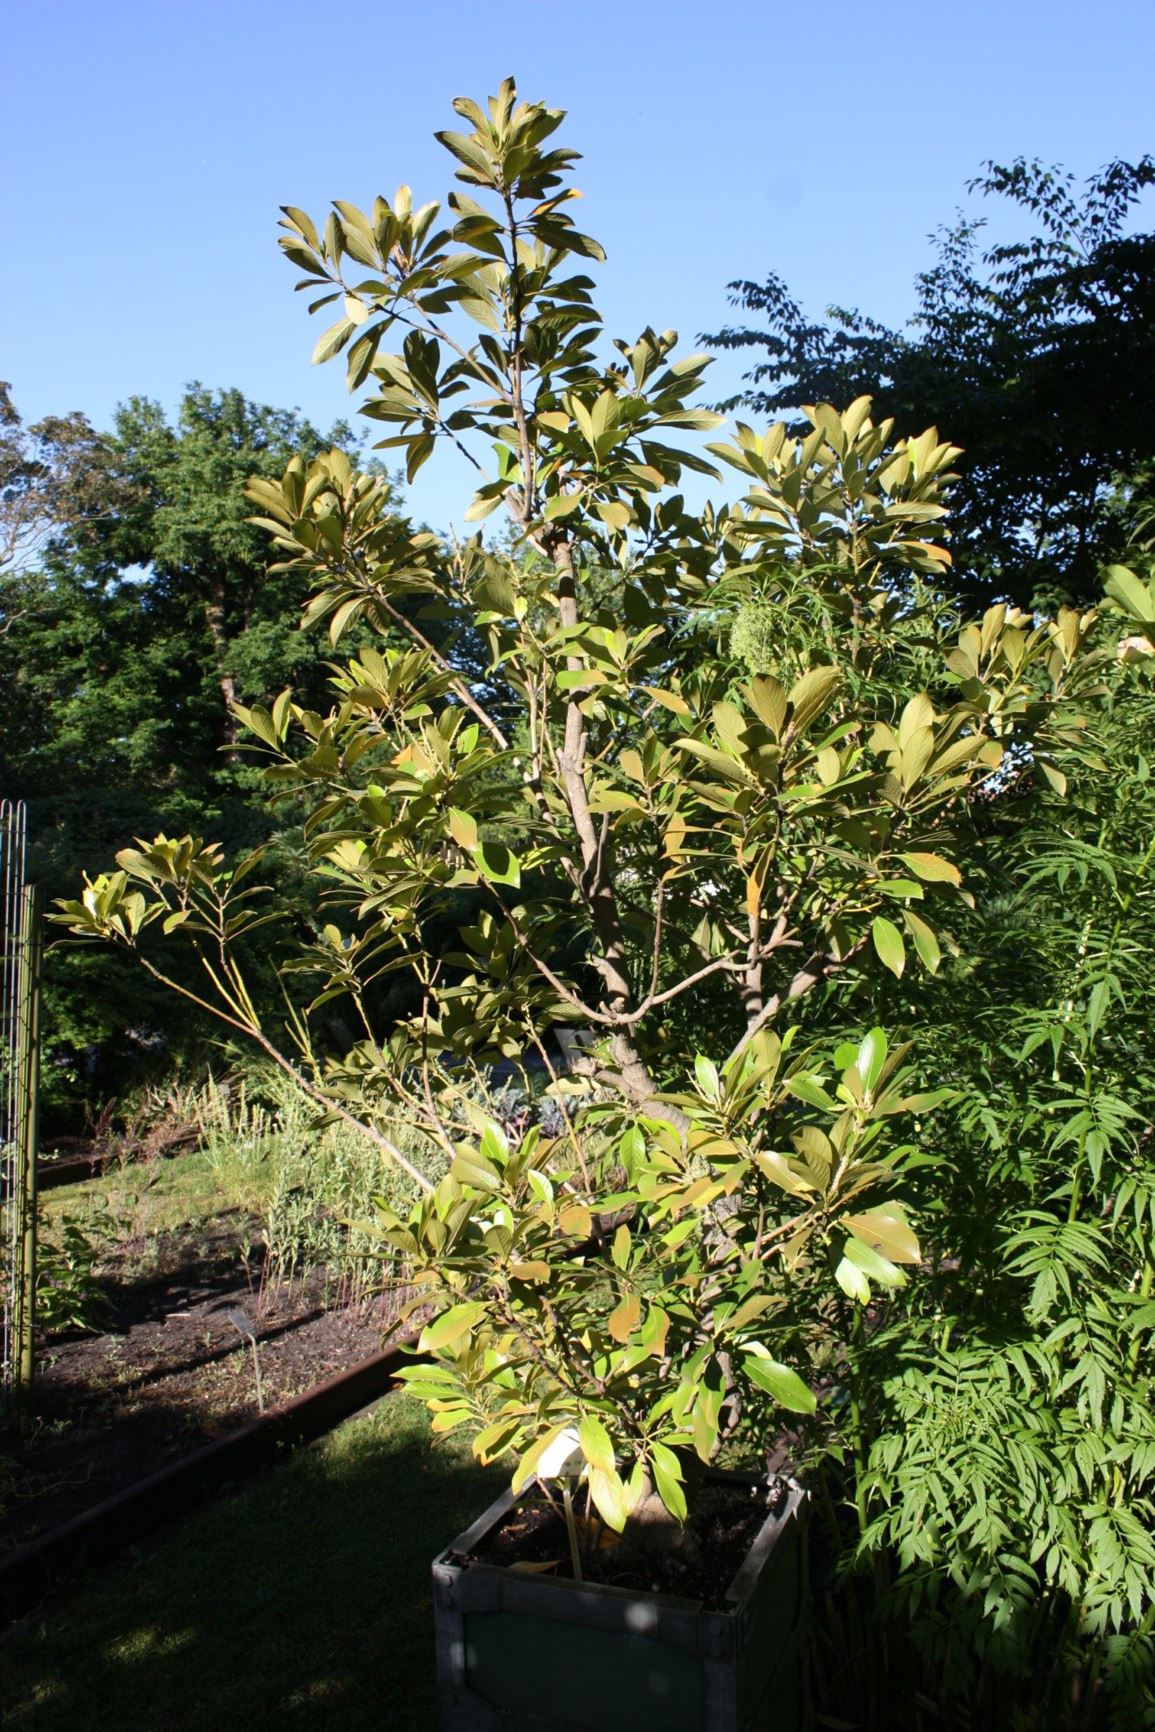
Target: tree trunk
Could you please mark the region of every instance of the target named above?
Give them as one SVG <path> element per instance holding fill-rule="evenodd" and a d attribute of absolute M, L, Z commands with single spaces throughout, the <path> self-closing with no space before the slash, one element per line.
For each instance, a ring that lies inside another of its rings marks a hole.
<path fill-rule="evenodd" d="M 237 699 L 236 685 L 232 675 L 227 671 L 227 659 L 229 640 L 226 628 L 226 611 L 223 585 L 217 584 L 204 604 L 204 619 L 212 641 L 217 679 L 223 702 L 222 742 L 225 748 L 223 755 L 225 762 L 232 764 L 237 761 L 238 722 L 233 709 Z"/>
<path fill-rule="evenodd" d="M 623 1021 L 634 1008 L 626 945 L 612 883 L 611 863 L 589 807 L 585 770 L 587 734 L 585 717 L 577 701 L 572 698 L 566 705 L 563 743 L 558 759 L 568 806 L 580 846 L 581 868 L 578 890 L 588 908 L 599 953 L 593 962 L 606 987 L 606 1012 L 623 1019 L 611 1035 L 610 1046 L 622 1091 L 633 1106 L 644 1106 L 655 1098 L 658 1090 L 635 1042 L 630 1024 Z M 567 537 L 558 537 L 549 549 L 558 577 L 559 614 L 564 627 L 577 625 L 579 618 L 571 547 Z M 571 656 L 566 659 L 571 670 L 581 670 L 581 659 Z"/>

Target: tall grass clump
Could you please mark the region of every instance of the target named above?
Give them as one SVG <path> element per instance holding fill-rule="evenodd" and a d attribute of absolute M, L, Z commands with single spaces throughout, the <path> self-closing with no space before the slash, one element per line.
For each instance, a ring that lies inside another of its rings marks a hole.
<path fill-rule="evenodd" d="M 415 1198 L 408 1180 L 371 1140 L 347 1124 L 318 1124 L 317 1110 L 288 1079 L 269 1067 L 226 1079 L 210 1078 L 199 1090 L 189 1092 L 186 1105 L 197 1126 L 200 1152 L 214 1175 L 223 1206 L 247 1209 L 259 1217 L 267 1251 L 266 1274 L 273 1282 L 292 1282 L 313 1268 L 326 1267 L 343 1302 L 365 1298 L 389 1276 L 380 1236 L 368 1226 L 381 1199 L 408 1208 Z M 394 1132 L 426 1166 L 437 1158 L 419 1133 L 400 1126 Z"/>

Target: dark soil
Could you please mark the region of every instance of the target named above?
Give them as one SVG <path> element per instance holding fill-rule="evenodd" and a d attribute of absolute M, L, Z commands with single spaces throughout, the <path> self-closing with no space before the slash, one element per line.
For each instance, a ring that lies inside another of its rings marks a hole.
<path fill-rule="evenodd" d="M 34 1419 L 23 1445 L 0 1434 L 0 1554 L 58 1525 L 258 1413 L 252 1346 L 227 1315 L 231 1310 L 250 1322 L 256 1335 L 263 1404 L 268 1409 L 377 1353 L 394 1332 L 398 1300 L 342 1305 L 339 1286 L 321 1269 L 288 1286 L 272 1287 L 261 1282 L 262 1246 L 250 1242 L 251 1222 L 228 1217 L 152 1239 L 143 1268 L 139 1246 L 124 1247 L 119 1278 L 108 1281 L 109 1309 L 103 1333 L 60 1336 L 40 1343 Z"/>
<path fill-rule="evenodd" d="M 763 1524 L 782 1504 L 787 1494 L 782 1481 L 752 1484 L 738 1481 L 705 1483 L 695 1493 L 684 1530 L 665 1523 L 619 1539 L 608 1530 L 600 1530 L 600 1542 L 586 1547 L 582 1562 L 583 1579 L 636 1592 L 659 1593 L 701 1602 L 708 1610 L 726 1609 L 728 1590 Z M 481 1562 L 501 1567 L 531 1569 L 550 1562 L 552 1575 L 573 1580 L 566 1525 L 560 1510 L 536 1494 L 517 1504 L 464 1562 Z"/>

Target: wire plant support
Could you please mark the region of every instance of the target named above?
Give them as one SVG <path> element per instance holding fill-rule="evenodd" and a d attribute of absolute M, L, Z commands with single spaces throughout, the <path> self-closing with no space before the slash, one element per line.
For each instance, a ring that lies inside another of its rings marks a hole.
<path fill-rule="evenodd" d="M 34 1322 L 36 1279 L 36 1167 L 39 1137 L 40 976 L 43 904 L 39 888 L 28 883 L 26 872 L 27 828 L 24 804 L 0 800 L 0 1411 L 18 1428 L 27 1416 L 34 1372 Z"/>

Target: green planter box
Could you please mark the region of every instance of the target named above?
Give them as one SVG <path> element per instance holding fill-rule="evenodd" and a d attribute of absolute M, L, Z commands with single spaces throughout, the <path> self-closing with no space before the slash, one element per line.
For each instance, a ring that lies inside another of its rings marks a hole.
<path fill-rule="evenodd" d="M 441 1732 L 802 1732 L 806 1726 L 805 1655 L 807 1588 L 804 1492 L 791 1485 L 786 1503 L 766 1520 L 727 1592 L 725 1610 L 707 1610 L 693 1600 L 526 1574 L 480 1563 L 461 1563 L 516 1502 L 508 1492 L 433 1562 L 433 1585 Z"/>

